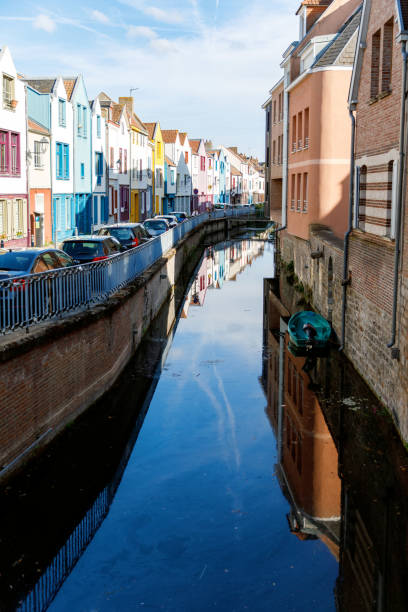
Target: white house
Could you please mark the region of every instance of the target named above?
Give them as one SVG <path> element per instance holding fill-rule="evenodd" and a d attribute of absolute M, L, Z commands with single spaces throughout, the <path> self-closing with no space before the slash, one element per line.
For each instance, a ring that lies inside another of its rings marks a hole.
<path fill-rule="evenodd" d="M 6 45 L 0 51 L 1 95 L 0 118 L 0 241 L 6 246 L 23 246 L 29 243 L 28 225 L 28 193 L 26 160 L 27 138 L 25 85 L 23 81 L 19 79 L 10 51 Z"/>
<path fill-rule="evenodd" d="M 102 92 L 98 97 L 101 108 L 101 112 L 105 119 L 107 127 L 106 132 L 106 147 L 109 169 L 109 222 L 124 222 L 129 221 L 130 205 L 130 126 L 128 114 L 124 105 L 118 104 Z"/>

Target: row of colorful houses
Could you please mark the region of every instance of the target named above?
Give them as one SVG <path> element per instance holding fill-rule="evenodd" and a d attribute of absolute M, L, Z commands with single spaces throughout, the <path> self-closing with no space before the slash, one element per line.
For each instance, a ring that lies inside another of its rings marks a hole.
<path fill-rule="evenodd" d="M 224 147 L 213 148 L 206 140 L 189 138 L 187 134 L 176 130 L 162 130 L 159 122 L 143 122 L 134 111 L 132 97 L 121 97 L 117 102 L 102 92 L 90 102 L 82 76 L 43 78 L 23 76 L 17 72 L 9 48 L 5 46 L 0 51 L 1 92 L 2 100 L 0 111 L 0 242 L 5 246 L 40 245 L 52 242 L 57 243 L 69 235 L 89 233 L 102 224 L 116 222 L 141 221 L 155 214 L 177 210 L 189 213 L 201 212 L 218 204 L 240 205 L 263 200 L 264 185 L 263 170 L 256 160 L 239 154 L 237 150 Z"/>
<path fill-rule="evenodd" d="M 266 117 L 266 206 L 269 216 L 280 225 L 281 253 L 284 262 L 293 264 L 294 273 L 315 307 L 330 321 L 346 354 L 391 412 L 404 438 L 408 440 L 408 249 L 407 169 L 406 162 L 407 141 L 408 3 L 400 0 L 302 0 L 297 13 L 299 20 L 299 40 L 290 43 L 281 60 L 282 77 L 271 89 L 263 106 Z"/>

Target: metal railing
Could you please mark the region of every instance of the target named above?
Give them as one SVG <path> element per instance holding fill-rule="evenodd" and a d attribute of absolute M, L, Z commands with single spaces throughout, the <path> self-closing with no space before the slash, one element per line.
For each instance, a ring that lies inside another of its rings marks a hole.
<path fill-rule="evenodd" d="M 220 210 L 195 216 L 142 245 L 114 256 L 102 261 L 79 265 L 57 270 L 21 276 L 6 280 L 0 281 L 0 333 L 5 334 L 21 328 L 27 328 L 43 321 L 62 317 L 65 313 L 72 313 L 85 310 L 108 299 L 112 295 L 133 281 L 192 230 L 208 220 L 246 215 L 254 209 L 240 208 Z"/>

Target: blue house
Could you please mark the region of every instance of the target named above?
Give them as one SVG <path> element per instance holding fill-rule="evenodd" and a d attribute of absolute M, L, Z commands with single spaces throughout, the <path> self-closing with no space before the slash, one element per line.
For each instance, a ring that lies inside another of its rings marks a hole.
<path fill-rule="evenodd" d="M 51 78 L 27 79 L 28 115 L 38 123 L 44 125 L 48 117 L 50 136 L 49 160 L 51 168 L 51 199 L 52 238 L 57 244 L 67 236 L 75 233 L 76 221 L 74 202 L 73 161 L 73 112 L 64 83 L 61 77 Z"/>
<path fill-rule="evenodd" d="M 226 169 L 225 156 L 222 150 L 219 153 L 219 203 L 226 203 Z"/>
<path fill-rule="evenodd" d="M 73 118 L 73 182 L 74 200 L 73 205 L 75 221 L 75 226 L 80 234 L 91 233 L 92 217 L 92 173 L 93 169 L 92 158 L 92 115 L 82 75 L 71 78 L 64 78 L 64 84 L 68 98 L 72 106 Z"/>

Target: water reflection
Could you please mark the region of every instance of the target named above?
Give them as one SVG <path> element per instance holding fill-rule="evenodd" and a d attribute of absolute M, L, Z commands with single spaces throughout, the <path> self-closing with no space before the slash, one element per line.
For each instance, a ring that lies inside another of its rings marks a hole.
<path fill-rule="evenodd" d="M 299 539 L 320 538 L 339 561 L 339 574 L 335 591 L 336 609 L 340 612 L 378 611 L 400 612 L 408 610 L 408 587 L 406 578 L 408 574 L 408 456 L 388 415 L 348 362 L 334 349 L 325 357 L 309 358 L 293 355 L 288 348 L 287 324 L 290 313 L 286 306 L 292 307 L 296 303 L 292 289 L 281 279 L 269 279 L 264 282 L 264 349 L 261 381 L 268 401 L 266 412 L 277 439 L 279 463 L 277 467 L 282 489 L 291 506 L 288 516 L 288 529 Z"/>
<path fill-rule="evenodd" d="M 0 612 L 19 610 L 37 612 L 46 610 L 95 535 L 108 514 L 142 426 L 174 337 L 177 322 L 176 313 L 186 318 L 190 305 L 203 305 L 207 290 L 223 288 L 224 283 L 234 279 L 264 251 L 264 242 L 244 240 L 226 242 L 206 249 L 195 276 L 187 285 L 180 283 L 173 298 L 160 313 L 135 357 L 110 392 L 73 426 L 68 429 L 47 451 L 46 455 L 29 465 L 25 471 L 1 488 L 2 522 L 0 526 Z M 219 392 L 224 398 L 228 422 L 234 438 L 235 432 L 235 417 L 224 388 L 224 383 L 214 367 L 214 375 Z M 235 439 L 234 452 L 234 464 L 239 466 L 240 459 L 238 446 Z"/>

